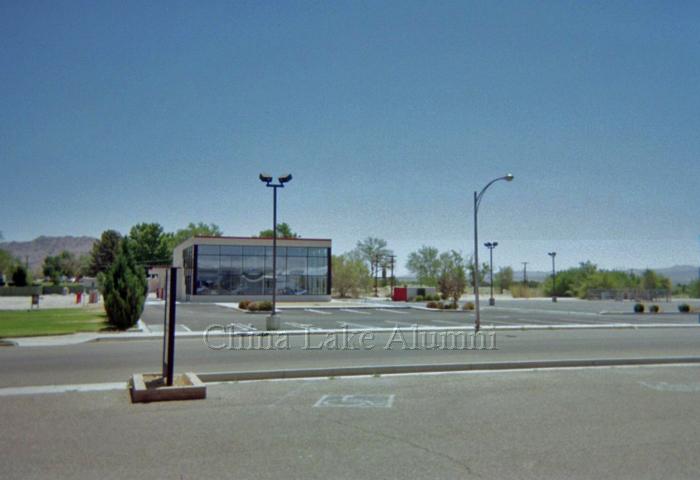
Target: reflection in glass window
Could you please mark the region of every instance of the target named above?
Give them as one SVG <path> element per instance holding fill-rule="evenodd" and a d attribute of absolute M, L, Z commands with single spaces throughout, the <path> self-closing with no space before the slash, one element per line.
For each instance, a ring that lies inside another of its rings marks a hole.
<path fill-rule="evenodd" d="M 247 256 L 264 256 L 265 254 L 265 247 L 261 246 L 260 247 L 256 246 L 247 246 L 243 247 L 243 254 Z"/>
<path fill-rule="evenodd" d="M 287 275 L 307 275 L 307 258 L 303 257 L 287 257 Z"/>
<path fill-rule="evenodd" d="M 306 276 L 300 275 L 287 275 L 286 287 L 282 294 L 287 295 L 302 295 L 307 293 L 306 280 Z"/>
<path fill-rule="evenodd" d="M 287 256 L 290 257 L 306 257 L 307 255 L 307 248 L 305 247 L 287 247 Z"/>
<path fill-rule="evenodd" d="M 198 248 L 198 254 L 201 255 L 219 255 L 220 251 L 220 247 L 217 245 L 199 245 Z"/>
<path fill-rule="evenodd" d="M 311 248 L 312 247 L 308 248 L 308 256 L 310 257 L 314 256 L 315 257 L 327 257 L 328 253 L 327 248 L 317 248 L 315 247 Z"/>
<path fill-rule="evenodd" d="M 228 245 L 221 245 L 220 249 L 221 251 L 221 255 L 242 255 L 242 247 L 240 246 Z"/>
<path fill-rule="evenodd" d="M 308 294 L 313 295 L 327 295 L 327 276 L 308 276 Z"/>
<path fill-rule="evenodd" d="M 315 275 L 319 276 L 323 275 L 327 275 L 328 270 L 327 267 L 327 257 L 308 257 L 308 275 Z"/>

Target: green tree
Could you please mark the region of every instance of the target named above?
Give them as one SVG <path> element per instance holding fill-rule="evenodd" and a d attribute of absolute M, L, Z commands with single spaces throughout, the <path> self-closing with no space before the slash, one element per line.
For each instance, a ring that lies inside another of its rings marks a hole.
<path fill-rule="evenodd" d="M 465 263 L 465 267 L 468 273 L 469 279 L 469 284 L 473 289 L 475 285 L 474 274 L 474 264 L 473 257 L 469 257 Z M 479 269 L 479 284 L 484 286 L 486 276 L 489 271 L 489 263 L 484 262 Z"/>
<path fill-rule="evenodd" d="M 332 258 L 332 285 L 338 296 L 342 298 L 350 296 L 354 297 L 358 297 L 360 293 L 367 290 L 371 281 L 370 273 L 364 262 L 358 258 L 354 258 L 350 255 L 345 254 L 338 256 L 334 255 Z"/>
<path fill-rule="evenodd" d="M 15 269 L 18 264 L 20 263 L 18 259 L 12 256 L 8 251 L 0 249 L 0 275 L 5 275 L 3 276 L 9 277 Z"/>
<path fill-rule="evenodd" d="M 172 260 L 171 256 L 172 252 L 169 248 L 168 239 L 169 237 L 165 234 L 161 225 L 157 223 L 140 223 L 132 227 L 129 234 L 128 239 L 132 253 L 136 262 L 141 265 L 170 264 Z"/>
<path fill-rule="evenodd" d="M 438 279 L 438 287 L 443 297 L 452 299 L 454 305 L 456 305 L 467 285 L 467 278 L 465 261 L 458 251 L 450 250 L 452 251 L 442 253 L 439 258 L 440 264 Z"/>
<path fill-rule="evenodd" d="M 689 283 L 688 288 L 687 287 L 688 293 L 691 298 L 700 298 L 700 280 L 695 280 Z"/>
<path fill-rule="evenodd" d="M 107 271 L 113 262 L 120 247 L 122 241 L 122 237 L 120 233 L 114 230 L 106 230 L 101 234 L 101 238 L 94 244 L 91 252 L 90 265 L 88 271 L 89 276 L 96 276 Z"/>
<path fill-rule="evenodd" d="M 293 239 L 300 238 L 298 234 L 292 231 L 291 227 L 286 223 L 282 222 L 277 225 L 277 238 L 289 238 Z M 273 238 L 273 229 L 267 229 L 262 231 L 258 235 L 259 238 Z"/>
<path fill-rule="evenodd" d="M 509 290 L 513 282 L 514 277 L 514 273 L 512 267 L 509 266 L 505 267 L 501 267 L 494 277 L 494 283 L 499 287 L 501 294 L 505 290 Z"/>
<path fill-rule="evenodd" d="M 122 241 L 115 258 L 109 268 L 101 277 L 102 290 L 104 297 L 104 302 L 109 324 L 118 329 L 125 330 L 135 325 L 142 313 L 147 291 L 147 282 L 144 268 L 137 264 L 129 247 L 129 241 Z"/>
<path fill-rule="evenodd" d="M 178 245 L 189 238 L 195 236 L 206 236 L 219 237 L 223 235 L 223 233 L 219 226 L 213 223 L 209 224 L 201 222 L 195 224 L 195 223 L 190 222 L 187 227 L 176 231 L 175 233 L 170 233 L 166 234 L 166 240 L 168 247 L 168 251 L 172 254 L 173 249 Z"/>
<path fill-rule="evenodd" d="M 64 250 L 59 255 L 53 256 L 47 256 L 44 260 L 42 271 L 45 277 L 49 277 L 55 285 L 59 284 L 61 277 L 77 277 L 80 267 L 79 261 L 73 253 Z"/>
<path fill-rule="evenodd" d="M 27 270 L 21 264 L 16 266 L 12 274 L 12 281 L 15 286 L 20 287 L 24 287 L 28 285 L 28 275 Z"/>
<path fill-rule="evenodd" d="M 437 279 L 439 274 L 440 266 L 439 253 L 437 248 L 423 245 L 418 251 L 410 253 L 405 267 L 416 277 L 417 281 L 420 285 L 431 286 L 437 286 Z"/>
<path fill-rule="evenodd" d="M 373 237 L 368 237 L 364 240 L 357 242 L 356 249 L 362 259 L 366 262 L 369 267 L 371 276 L 375 280 L 375 287 L 377 283 L 377 278 L 380 266 L 387 257 L 393 253 L 388 249 L 386 240 Z"/>

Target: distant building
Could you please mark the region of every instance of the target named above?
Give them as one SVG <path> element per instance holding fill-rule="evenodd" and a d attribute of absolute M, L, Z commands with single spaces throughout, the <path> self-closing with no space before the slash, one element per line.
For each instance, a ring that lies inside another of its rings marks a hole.
<path fill-rule="evenodd" d="M 216 237 L 194 236 L 177 245 L 173 252 L 173 266 L 178 267 L 178 299 L 188 301 L 239 301 L 244 299 L 257 300 L 271 299 L 273 279 L 272 238 L 230 237 Z M 277 239 L 277 300 L 282 301 L 330 301 L 331 287 L 331 239 Z"/>

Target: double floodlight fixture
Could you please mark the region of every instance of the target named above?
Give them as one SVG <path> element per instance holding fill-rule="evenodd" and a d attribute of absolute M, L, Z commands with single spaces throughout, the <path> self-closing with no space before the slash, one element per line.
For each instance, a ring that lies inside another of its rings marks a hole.
<path fill-rule="evenodd" d="M 259 174 L 259 179 L 264 183 L 268 184 L 272 183 L 273 179 L 272 175 L 264 173 Z M 288 174 L 283 176 L 278 177 L 279 185 L 281 185 L 288 182 L 292 180 L 292 174 Z"/>
<path fill-rule="evenodd" d="M 498 242 L 487 242 L 483 245 L 487 248 L 492 249 L 498 246 Z"/>

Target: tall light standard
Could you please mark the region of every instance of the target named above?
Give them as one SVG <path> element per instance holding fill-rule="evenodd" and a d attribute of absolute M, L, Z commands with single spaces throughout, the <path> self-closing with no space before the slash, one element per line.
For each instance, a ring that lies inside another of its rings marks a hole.
<path fill-rule="evenodd" d="M 493 250 L 498 246 L 498 242 L 487 242 L 483 245 L 488 248 L 490 252 L 490 294 L 489 305 L 493 306 L 495 305 L 493 277 Z"/>
<path fill-rule="evenodd" d="M 474 192 L 474 280 L 475 302 L 476 319 L 475 320 L 475 332 L 480 331 L 480 314 L 479 291 L 479 283 L 478 238 L 478 210 L 484 194 L 489 187 L 494 183 L 500 180 L 511 181 L 515 178 L 510 173 L 502 177 L 497 178 L 491 181 L 482 189 L 480 193 Z"/>
<path fill-rule="evenodd" d="M 271 175 L 261 173 L 258 178 L 268 187 L 273 188 L 273 263 L 272 268 L 273 272 L 272 291 L 272 310 L 267 322 L 267 330 L 274 330 L 279 328 L 279 323 L 276 317 L 276 294 L 277 290 L 276 277 L 277 241 L 277 188 L 284 188 L 284 184 L 292 180 L 292 175 L 288 174 L 278 178 L 278 184 L 272 183 L 273 179 Z"/>
<path fill-rule="evenodd" d="M 552 259 L 552 277 L 553 281 L 552 294 L 552 302 L 557 302 L 556 291 L 556 275 L 555 262 L 556 252 L 549 252 L 548 254 Z"/>

